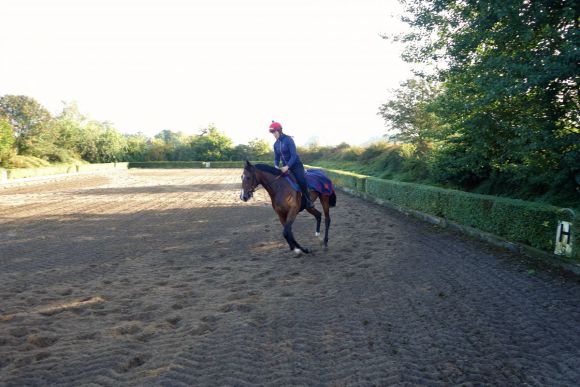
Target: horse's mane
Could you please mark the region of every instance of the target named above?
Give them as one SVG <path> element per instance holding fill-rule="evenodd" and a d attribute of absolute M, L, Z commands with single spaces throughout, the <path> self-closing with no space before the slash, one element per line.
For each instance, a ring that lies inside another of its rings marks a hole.
<path fill-rule="evenodd" d="M 255 167 L 260 170 L 274 175 L 277 176 L 281 174 L 281 171 L 269 165 L 265 164 L 255 164 Z"/>

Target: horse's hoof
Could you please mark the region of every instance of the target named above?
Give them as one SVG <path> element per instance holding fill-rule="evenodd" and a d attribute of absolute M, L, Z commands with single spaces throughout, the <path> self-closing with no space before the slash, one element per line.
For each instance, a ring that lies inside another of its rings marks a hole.
<path fill-rule="evenodd" d="M 298 249 L 300 248 L 295 248 L 294 251 L 294 256 L 296 257 L 300 257 L 302 254 L 302 250 Z"/>
<path fill-rule="evenodd" d="M 311 250 L 307 248 L 303 248 L 303 252 L 307 254 L 311 253 Z"/>

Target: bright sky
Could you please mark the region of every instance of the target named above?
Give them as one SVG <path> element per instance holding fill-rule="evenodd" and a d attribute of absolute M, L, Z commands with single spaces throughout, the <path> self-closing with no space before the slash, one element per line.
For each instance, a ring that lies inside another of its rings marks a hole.
<path fill-rule="evenodd" d="M 302 145 L 317 139 L 320 144 L 333 145 L 343 142 L 356 145 L 385 133 L 384 121 L 376 114 L 380 105 L 387 100 L 388 91 L 410 76 L 409 67 L 400 60 L 400 48 L 378 36 L 404 30 L 405 26 L 397 17 L 400 7 L 396 0 L 2 0 L 0 4 L 0 95 L 11 94 L 26 95 L 35 99 L 56 115 L 62 110 L 62 101 L 77 102 L 81 112 L 93 119 L 112 122 L 121 133 L 143 132 L 150 137 L 165 129 L 193 134 L 212 123 L 238 144 L 257 138 L 273 141 L 267 129 L 272 119 L 281 122 L 286 132 Z"/>

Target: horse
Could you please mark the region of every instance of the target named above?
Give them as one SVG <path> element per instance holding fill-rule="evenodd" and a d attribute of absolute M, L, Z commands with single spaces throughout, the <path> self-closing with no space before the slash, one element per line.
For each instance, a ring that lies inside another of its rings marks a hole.
<path fill-rule="evenodd" d="M 240 195 L 240 199 L 245 202 L 251 199 L 253 194 L 260 185 L 267 191 L 271 199 L 272 206 L 278 216 L 283 228 L 283 235 L 287 242 L 291 251 L 294 251 L 295 255 L 299 256 L 303 253 L 311 253 L 309 249 L 301 246 L 295 239 L 292 230 L 292 226 L 299 212 L 305 207 L 301 192 L 293 188 L 287 176 L 278 169 L 265 164 L 259 164 L 253 165 L 246 159 L 242 176 L 242 187 Z M 336 195 L 332 187 L 332 183 L 328 179 L 331 187 L 329 195 L 323 195 L 319 192 L 310 189 L 311 199 L 313 203 L 318 199 L 322 205 L 325 219 L 325 233 L 322 242 L 324 250 L 328 250 L 328 236 L 331 220 L 328 208 L 336 206 Z M 305 209 L 316 218 L 316 225 L 315 236 L 320 237 L 321 214 L 315 207 Z"/>

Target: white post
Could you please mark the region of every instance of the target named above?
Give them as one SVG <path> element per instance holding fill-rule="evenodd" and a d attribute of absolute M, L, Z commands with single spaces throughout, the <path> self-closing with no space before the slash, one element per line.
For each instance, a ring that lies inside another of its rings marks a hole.
<path fill-rule="evenodd" d="M 563 221 L 559 221 L 557 229 L 555 247 L 554 254 L 559 255 L 563 255 L 567 257 L 572 257 L 572 245 L 571 230 L 571 226 L 570 222 Z"/>

